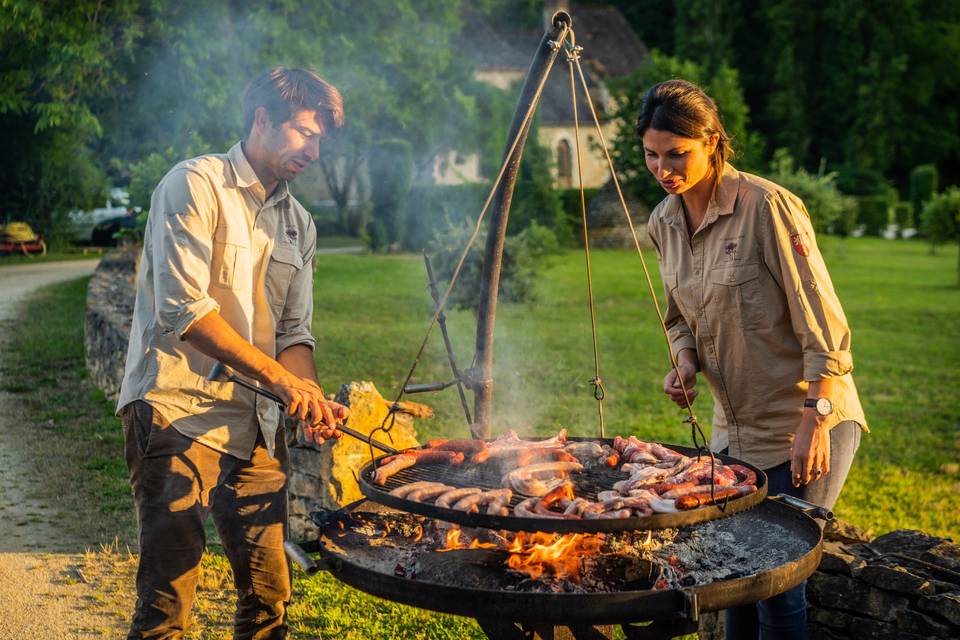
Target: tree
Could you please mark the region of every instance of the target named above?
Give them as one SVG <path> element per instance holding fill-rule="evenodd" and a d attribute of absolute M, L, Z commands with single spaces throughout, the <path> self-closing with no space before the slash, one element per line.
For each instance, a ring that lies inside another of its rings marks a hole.
<path fill-rule="evenodd" d="M 407 195 L 410 189 L 412 173 L 411 145 L 405 141 L 398 138 L 380 142 L 371 149 L 369 159 L 373 224 L 382 227 L 385 246 L 388 250 L 398 248 L 403 239 L 401 235 L 403 230 Z"/>
<path fill-rule="evenodd" d="M 110 3 L 65 0 L 40 3 L 8 0 L 0 3 L 0 47 L 4 52 L 0 65 L 0 123 L 5 135 L 5 152 L 0 159 L 0 188 L 4 191 L 7 214 L 28 221 L 54 245 L 63 240 L 67 230 L 66 217 L 70 209 L 89 206 L 104 195 L 106 182 L 101 164 L 95 154 L 95 143 L 104 130 L 93 105 L 125 81 L 118 71 L 119 62 L 128 58 L 140 30 L 136 2 L 125 0 Z"/>
<path fill-rule="evenodd" d="M 923 164 L 914 168 L 910 175 L 910 198 L 913 215 L 913 221 L 917 228 L 921 228 L 923 209 L 938 191 L 938 173 L 935 164 Z"/>
<path fill-rule="evenodd" d="M 928 202 L 923 211 L 923 229 L 931 244 L 931 252 L 937 244 L 960 240 L 960 187 L 951 187 L 944 192 L 936 195 Z M 958 264 L 957 268 L 958 284 L 960 284 L 960 255 L 958 255 Z"/>

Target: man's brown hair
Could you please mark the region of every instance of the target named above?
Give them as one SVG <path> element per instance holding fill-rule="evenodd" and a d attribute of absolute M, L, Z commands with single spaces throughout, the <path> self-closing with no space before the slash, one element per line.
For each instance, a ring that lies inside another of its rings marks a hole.
<path fill-rule="evenodd" d="M 323 115 L 326 129 L 343 126 L 343 103 L 341 94 L 335 87 L 324 80 L 315 72 L 305 69 L 276 66 L 252 80 L 245 90 L 242 103 L 243 107 L 245 138 L 250 133 L 257 108 L 261 106 L 265 108 L 274 127 L 278 126 L 287 121 L 295 111 L 302 108 L 317 111 Z"/>

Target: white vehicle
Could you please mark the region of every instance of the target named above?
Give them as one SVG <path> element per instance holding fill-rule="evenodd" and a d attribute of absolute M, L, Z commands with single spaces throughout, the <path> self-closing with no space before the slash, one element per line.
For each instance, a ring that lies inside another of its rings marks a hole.
<path fill-rule="evenodd" d="M 70 212 L 69 217 L 72 228 L 72 237 L 75 242 L 91 242 L 93 231 L 97 224 L 110 220 L 131 215 L 131 210 L 129 206 L 129 194 L 122 189 L 112 188 L 104 207 L 96 208 L 90 211 L 75 210 Z"/>

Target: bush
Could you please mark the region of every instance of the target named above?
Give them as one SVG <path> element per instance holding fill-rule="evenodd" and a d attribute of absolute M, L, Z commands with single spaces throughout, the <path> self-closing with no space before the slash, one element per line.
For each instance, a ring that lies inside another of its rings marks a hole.
<path fill-rule="evenodd" d="M 922 214 L 922 228 L 924 233 L 930 240 L 934 244 L 960 239 L 960 187 L 951 187 L 944 192 L 936 195 L 925 205 Z"/>
<path fill-rule="evenodd" d="M 824 231 L 840 222 L 849 203 L 834 185 L 835 173 L 811 174 L 801 167 L 797 168 L 788 150 L 777 148 L 770 166 L 770 179 L 793 193 L 803 201 L 811 217 L 814 228 L 818 231 Z"/>
<path fill-rule="evenodd" d="M 523 231 L 534 222 L 550 228 L 561 242 L 568 245 L 573 243 L 573 233 L 566 216 L 559 192 L 554 185 L 554 178 L 551 172 L 552 161 L 550 151 L 538 142 L 539 131 L 536 119 L 531 125 L 521 162 L 513 196 L 507 233 L 513 236 Z"/>
<path fill-rule="evenodd" d="M 858 223 L 864 227 L 864 235 L 881 236 L 890 221 L 890 211 L 893 205 L 892 198 L 887 195 L 868 195 L 858 197 Z"/>
<path fill-rule="evenodd" d="M 551 229 L 533 221 L 521 233 L 506 238 L 502 260 L 498 300 L 504 302 L 526 302 L 534 299 L 534 280 L 548 258 L 559 250 L 559 242 Z M 475 222 L 469 218 L 458 222 L 449 223 L 434 235 L 428 250 L 437 276 L 439 290 L 443 292 L 475 227 Z M 484 249 L 487 228 L 484 224 L 466 259 L 446 305 L 449 308 L 471 309 L 476 313 L 479 308 Z"/>
<path fill-rule="evenodd" d="M 440 231 L 469 219 L 476 220 L 492 185 L 486 183 L 457 185 L 416 185 L 409 191 L 406 209 L 407 213 L 403 238 L 404 249 L 421 252 L 429 246 L 434 235 Z"/>
<path fill-rule="evenodd" d="M 885 195 L 891 191 L 890 185 L 880 173 L 867 169 L 849 166 L 840 166 L 835 173 L 835 183 L 838 190 L 846 194 L 860 196 L 870 196 Z"/>
<path fill-rule="evenodd" d="M 582 220 L 580 188 L 569 188 L 559 192 L 562 207 L 567 224 L 571 231 L 577 231 L 572 235 L 577 236 L 581 236 Z M 585 200 L 588 211 L 592 198 L 601 190 L 598 188 L 586 188 L 584 191 Z"/>
<path fill-rule="evenodd" d="M 894 220 L 898 228 L 898 233 L 902 236 L 904 230 L 911 227 L 913 223 L 912 207 L 910 203 L 899 201 L 894 205 Z"/>
<path fill-rule="evenodd" d="M 932 164 L 926 164 L 915 167 L 910 175 L 910 201 L 912 205 L 913 217 L 913 223 L 917 229 L 922 228 L 923 211 L 925 204 L 935 196 L 938 186 L 938 172 L 936 166 Z"/>
<path fill-rule="evenodd" d="M 960 240 L 960 187 L 951 187 L 944 192 L 933 197 L 925 206 L 923 212 L 923 224 L 922 229 L 931 242 L 931 252 L 933 252 L 937 243 Z M 960 283 L 960 254 L 958 254 L 957 275 L 959 285 Z"/>
<path fill-rule="evenodd" d="M 374 221 L 380 224 L 384 242 L 380 249 L 392 250 L 399 247 L 402 240 L 405 211 L 412 179 L 413 166 L 411 145 L 402 139 L 388 139 L 373 145 L 370 151 L 368 162 L 371 190 L 372 214 Z"/>

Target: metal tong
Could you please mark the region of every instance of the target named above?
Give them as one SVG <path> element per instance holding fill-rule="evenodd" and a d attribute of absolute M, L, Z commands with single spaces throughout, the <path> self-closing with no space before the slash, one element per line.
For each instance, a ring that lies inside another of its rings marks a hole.
<path fill-rule="evenodd" d="M 208 376 L 208 380 L 216 381 L 223 377 L 227 380 L 252 391 L 275 402 L 282 408 L 286 408 L 285 402 L 278 396 L 238 376 L 230 370 L 220 361 L 215 361 Z M 337 425 L 337 430 L 389 454 L 399 454 L 400 451 L 388 445 L 382 443 L 362 433 L 344 425 Z"/>

